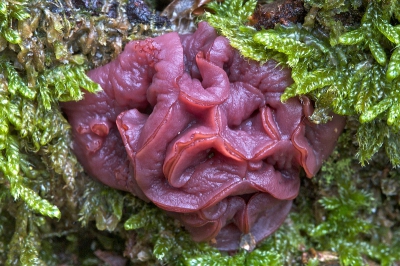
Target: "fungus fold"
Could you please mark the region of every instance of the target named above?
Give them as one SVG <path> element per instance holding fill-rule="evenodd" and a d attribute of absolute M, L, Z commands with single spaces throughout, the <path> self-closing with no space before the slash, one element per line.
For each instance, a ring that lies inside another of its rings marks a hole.
<path fill-rule="evenodd" d="M 196 33 L 184 35 L 170 33 L 151 39 L 130 42 L 115 60 L 104 66 L 90 71 L 87 76 L 102 86 L 103 91 L 97 94 L 86 93 L 83 101 L 63 103 L 62 107 L 73 129 L 73 148 L 79 160 L 89 174 L 109 186 L 130 192 L 144 200 L 150 201 L 181 221 L 196 241 L 211 241 L 219 250 L 233 251 L 240 247 L 241 238 L 250 236 L 257 243 L 272 233 L 281 225 L 291 208 L 292 201 L 298 194 L 300 182 L 299 174 L 302 167 L 309 178 L 315 175 L 324 160 L 329 156 L 344 125 L 344 118 L 334 115 L 330 122 L 318 125 L 310 123 L 307 118 L 314 111 L 311 102 L 305 96 L 301 99 L 293 98 L 284 103 L 279 99 L 283 92 L 292 82 L 289 69 L 280 67 L 272 60 L 262 64 L 247 60 L 231 47 L 227 39 L 217 35 L 216 31 L 205 22 L 200 22 Z"/>

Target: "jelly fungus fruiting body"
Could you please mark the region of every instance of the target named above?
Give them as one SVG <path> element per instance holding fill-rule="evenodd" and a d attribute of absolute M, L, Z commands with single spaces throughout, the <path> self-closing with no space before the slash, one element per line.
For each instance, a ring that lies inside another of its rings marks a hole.
<path fill-rule="evenodd" d="M 104 91 L 97 94 L 86 94 L 84 101 L 63 103 L 63 108 L 73 129 L 74 139 L 74 151 L 88 173 L 107 185 L 130 192 L 143 199 L 152 202 L 183 223 L 195 241 L 211 241 L 221 250 L 231 251 L 239 248 L 242 236 L 252 239 L 258 243 L 276 230 L 282 223 L 290 210 L 292 201 L 298 194 L 300 182 L 299 173 L 302 167 L 309 178 L 314 175 L 331 152 L 344 125 L 344 118 L 335 115 L 329 123 L 317 125 L 310 123 L 307 118 L 314 110 L 309 100 L 293 98 L 282 104 L 280 97 L 287 86 L 292 83 L 289 69 L 278 67 L 274 61 L 268 61 L 264 64 L 246 60 L 230 46 L 227 39 L 217 35 L 215 30 L 203 21 L 195 33 L 184 35 L 169 33 L 157 38 L 130 42 L 115 61 L 88 72 L 90 78 L 101 85 Z"/>

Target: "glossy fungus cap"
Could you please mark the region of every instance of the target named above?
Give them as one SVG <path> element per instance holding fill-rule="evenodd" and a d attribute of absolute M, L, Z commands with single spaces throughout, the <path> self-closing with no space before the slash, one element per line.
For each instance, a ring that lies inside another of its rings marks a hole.
<path fill-rule="evenodd" d="M 143 199 L 152 202 L 182 222 L 196 241 L 210 241 L 220 249 L 229 251 L 238 249 L 246 237 L 256 244 L 275 231 L 285 219 L 299 190 L 299 172 L 302 167 L 309 178 L 315 174 L 332 151 L 344 124 L 344 119 L 335 115 L 330 122 L 320 125 L 311 124 L 307 118 L 314 111 L 311 102 L 306 98 L 293 98 L 284 103 L 280 101 L 281 94 L 292 82 L 289 69 L 280 67 L 272 60 L 262 65 L 244 58 L 230 46 L 227 39 L 216 34 L 215 30 L 203 21 L 195 33 L 180 36 L 176 33 L 169 33 L 157 38 L 130 42 L 116 60 L 106 65 L 88 72 L 89 77 L 100 84 L 104 91 L 95 95 L 87 93 L 83 101 L 63 104 L 63 108 L 73 129 L 74 139 L 74 151 L 88 173 L 109 186 L 130 192 Z"/>

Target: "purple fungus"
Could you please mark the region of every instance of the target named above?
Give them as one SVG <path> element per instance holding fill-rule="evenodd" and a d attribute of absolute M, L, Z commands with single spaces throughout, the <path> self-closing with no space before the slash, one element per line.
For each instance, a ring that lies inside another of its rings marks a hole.
<path fill-rule="evenodd" d="M 331 152 L 344 125 L 344 118 L 335 115 L 329 123 L 316 125 L 308 121 L 308 117 L 314 110 L 309 98 L 293 98 L 282 104 L 280 98 L 282 93 L 292 82 L 289 69 L 280 67 L 272 60 L 262 64 L 245 59 L 231 46 L 226 38 L 219 36 L 207 23 L 202 22 L 195 33 L 180 36 L 176 33 L 169 33 L 156 38 L 130 42 L 118 58 L 106 65 L 90 71 L 87 75 L 101 86 L 104 91 L 97 94 L 86 94 L 84 100 L 77 102 L 69 102 L 62 105 L 72 127 L 74 139 L 73 148 L 79 160 L 89 174 L 109 186 L 130 192 L 144 200 L 150 201 L 182 222 L 195 241 L 211 241 L 219 250 L 232 251 L 238 249 L 242 238 L 246 237 L 258 243 L 276 230 L 283 222 L 291 208 L 292 201 L 298 194 L 300 182 L 299 175 L 302 167 L 309 178 L 315 175 Z"/>

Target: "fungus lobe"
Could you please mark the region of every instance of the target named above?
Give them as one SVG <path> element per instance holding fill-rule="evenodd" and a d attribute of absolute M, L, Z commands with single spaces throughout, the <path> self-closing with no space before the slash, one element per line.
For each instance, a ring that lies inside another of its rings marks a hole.
<path fill-rule="evenodd" d="M 330 122 L 320 125 L 311 124 L 306 117 L 314 112 L 309 100 L 293 98 L 284 103 L 280 101 L 281 94 L 292 82 L 289 69 L 279 67 L 273 60 L 262 64 L 242 58 L 239 53 L 230 46 L 227 39 L 216 34 L 215 30 L 204 22 L 200 22 L 196 33 L 184 35 L 169 33 L 157 38 L 130 42 L 119 57 L 105 66 L 89 71 L 88 76 L 103 87 L 103 92 L 96 94 L 86 94 L 83 101 L 66 103 L 62 106 L 73 129 L 74 141 L 72 148 L 88 173 L 108 186 L 130 192 L 146 201 L 150 201 L 181 221 L 196 241 L 211 241 L 221 250 L 233 251 L 239 248 L 241 238 L 246 236 L 258 243 L 276 230 L 284 220 L 299 189 L 299 173 L 302 167 L 309 178 L 313 176 L 333 149 L 337 138 L 344 125 L 344 119 L 335 115 Z"/>

